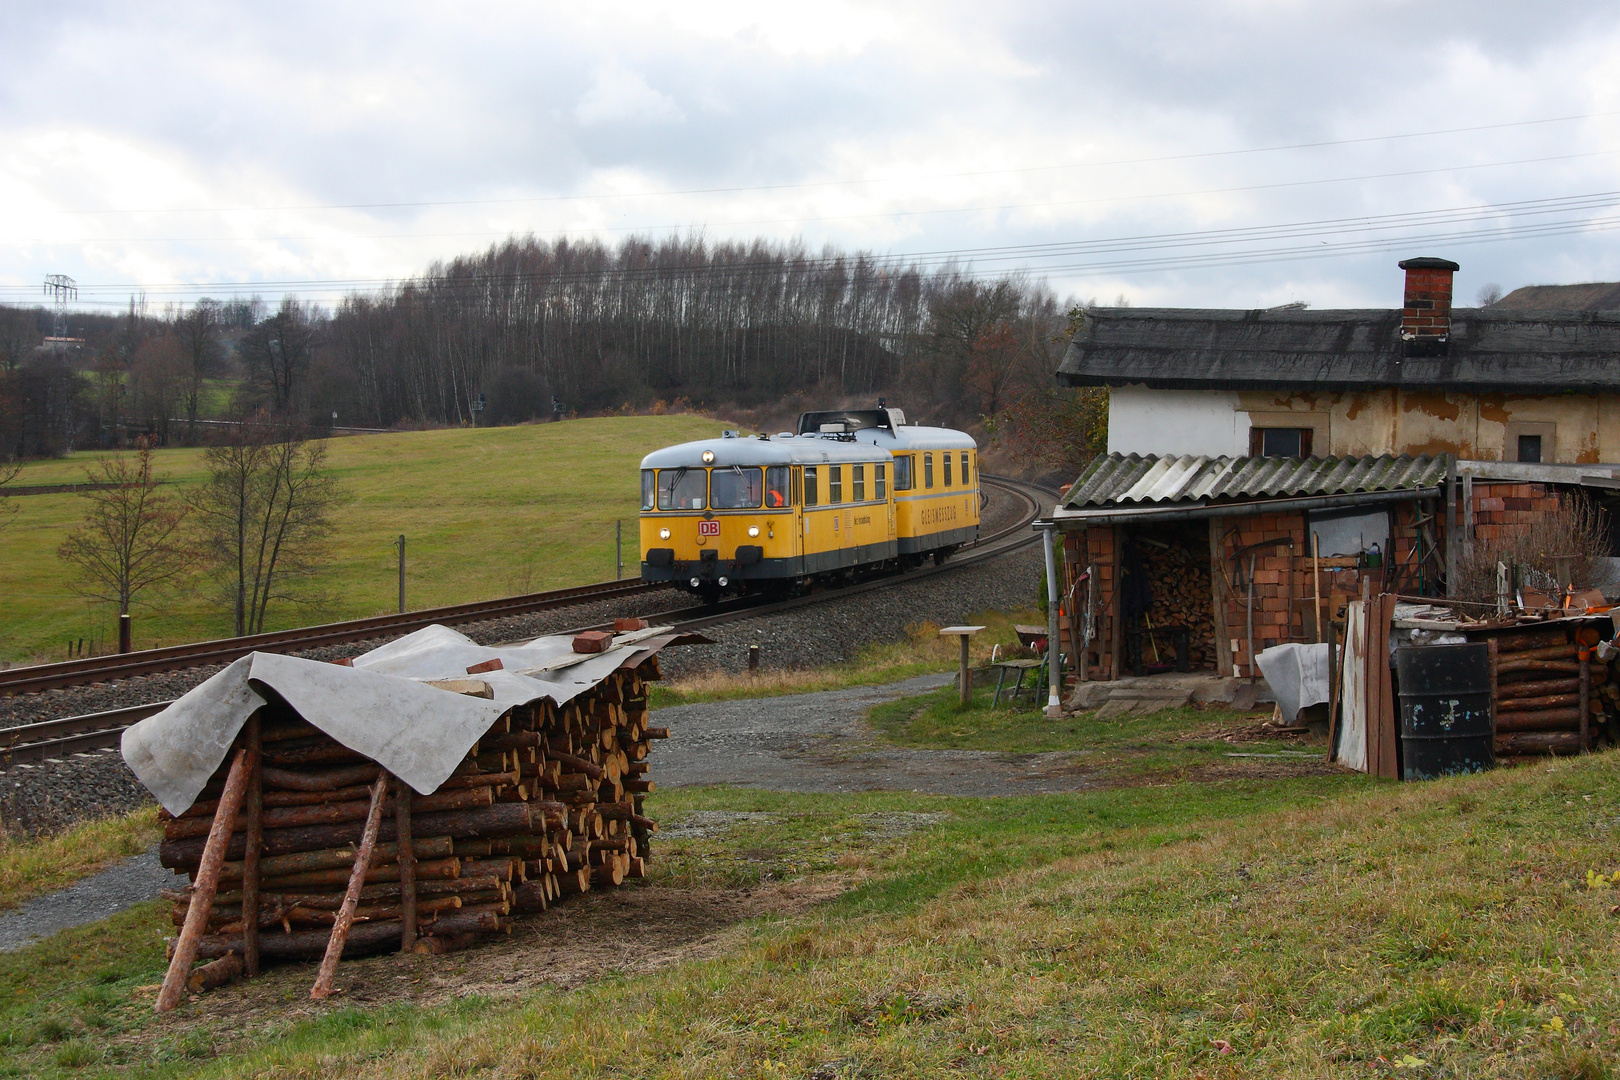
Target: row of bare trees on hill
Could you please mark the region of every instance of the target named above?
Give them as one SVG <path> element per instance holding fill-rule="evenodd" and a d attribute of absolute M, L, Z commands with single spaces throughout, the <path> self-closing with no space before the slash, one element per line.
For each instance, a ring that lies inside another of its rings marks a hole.
<path fill-rule="evenodd" d="M 699 238 L 628 239 L 617 245 L 525 237 L 440 264 L 381 292 L 352 294 L 330 312 L 288 296 L 275 308 L 207 301 L 159 317 L 112 320 L 78 359 L 42 354 L 7 384 L 0 372 L 0 442 L 9 452 L 34 455 L 82 445 L 123 443 L 137 429 L 167 442 L 197 442 L 203 414 L 263 410 L 323 427 L 336 416 L 350 426 L 465 424 L 474 422 L 501 423 L 666 404 L 755 410 L 792 398 L 834 405 L 884 395 L 916 417 L 965 428 L 984 423 L 1040 457 L 1084 457 L 1095 441 L 1092 423 L 1073 447 L 1053 448 L 1049 436 L 1076 426 L 1063 417 L 1097 412 L 1087 394 L 1056 389 L 1052 376 L 1067 339 L 1064 307 L 1046 287 L 1015 276 L 983 277 L 957 266 L 924 267 L 900 260 L 767 241 L 712 243 Z"/>

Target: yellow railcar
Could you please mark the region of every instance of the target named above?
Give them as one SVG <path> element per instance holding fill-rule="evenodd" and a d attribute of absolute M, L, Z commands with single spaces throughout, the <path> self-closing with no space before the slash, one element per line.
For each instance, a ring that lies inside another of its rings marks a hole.
<path fill-rule="evenodd" d="M 948 429 L 909 427 L 898 409 L 803 414 L 796 433 L 742 438 L 733 435 L 672 446 L 652 453 L 642 461 L 642 580 L 671 582 L 702 594 L 804 586 L 815 580 L 877 568 L 914 565 L 931 556 L 940 561 L 977 535 L 979 516 L 976 446 L 970 436 Z"/>

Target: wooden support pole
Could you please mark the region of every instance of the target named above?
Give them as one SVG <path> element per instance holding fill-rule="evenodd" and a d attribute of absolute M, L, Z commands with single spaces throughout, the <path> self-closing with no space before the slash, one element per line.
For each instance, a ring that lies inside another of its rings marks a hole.
<path fill-rule="evenodd" d="M 410 952 L 415 944 L 417 924 L 416 885 L 416 861 L 411 828 L 412 790 L 406 782 L 400 779 L 397 783 L 396 804 L 396 825 L 402 908 L 402 952 Z"/>
<path fill-rule="evenodd" d="M 259 906 L 260 865 L 263 843 L 263 806 L 262 728 L 260 712 L 255 712 L 248 721 L 245 733 L 247 747 L 254 761 L 245 798 L 245 843 L 243 861 L 242 905 L 245 924 L 244 937 L 243 968 L 248 978 L 255 977 L 259 972 L 260 949 L 258 916 Z"/>
<path fill-rule="evenodd" d="M 1315 636 L 1317 643 L 1325 642 L 1322 631 L 1320 577 L 1320 548 L 1319 535 L 1313 531 L 1311 536 L 1312 544 L 1312 565 L 1315 620 Z"/>
<path fill-rule="evenodd" d="M 1589 650 L 1581 648 L 1579 652 L 1579 678 L 1580 682 L 1579 699 L 1580 718 L 1579 723 L 1580 750 L 1582 754 L 1588 753 L 1590 748 L 1590 714 L 1589 710 L 1590 690 L 1590 679 Z"/>
<path fill-rule="evenodd" d="M 220 867 L 225 858 L 227 844 L 235 828 L 237 813 L 248 784 L 249 775 L 256 763 L 247 747 L 241 747 L 237 752 L 230 769 L 196 875 L 184 925 L 176 942 L 174 953 L 154 1008 L 159 1013 L 170 1011 L 178 1004 L 197 953 L 199 941 L 206 929 L 217 890 Z"/>
<path fill-rule="evenodd" d="M 960 648 L 959 680 L 960 688 L 960 703 L 963 708 L 968 708 L 971 704 L 971 679 L 969 645 L 969 638 L 965 633 L 959 636 Z"/>
<path fill-rule="evenodd" d="M 341 958 L 361 891 L 364 886 L 377 841 L 386 797 L 389 774 L 384 770 L 378 776 L 372 788 L 370 808 L 344 899 L 336 917 L 311 995 L 311 999 L 320 1000 L 330 996 L 337 963 Z"/>

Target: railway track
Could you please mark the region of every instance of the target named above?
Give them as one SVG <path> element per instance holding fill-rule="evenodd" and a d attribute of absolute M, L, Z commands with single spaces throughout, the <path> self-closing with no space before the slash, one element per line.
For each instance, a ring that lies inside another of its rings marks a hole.
<path fill-rule="evenodd" d="M 641 595 L 662 588 L 625 580 L 515 597 L 280 632 L 67 663 L 11 669 L 0 676 L 21 673 L 24 677 L 0 682 L 0 692 L 29 692 L 17 686 L 44 690 L 233 660 L 253 651 L 292 651 L 404 633 L 435 623 L 479 621 L 616 597 Z M 966 546 L 944 564 L 884 576 L 784 600 L 753 597 L 651 613 L 645 618 L 690 630 L 793 610 L 950 572 L 1011 553 L 1039 542 L 1029 528 L 1053 493 L 1021 481 L 981 474 L 982 481 L 1025 503 L 1017 521 Z M 116 747 L 125 728 L 168 707 L 170 700 L 0 729 L 0 767 L 41 762 L 66 755 Z M 96 660 L 111 661 L 95 669 Z"/>

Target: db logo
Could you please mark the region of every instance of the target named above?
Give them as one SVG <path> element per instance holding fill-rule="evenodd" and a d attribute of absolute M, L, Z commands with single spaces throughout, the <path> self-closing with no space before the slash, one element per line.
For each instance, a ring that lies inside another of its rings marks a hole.
<path fill-rule="evenodd" d="M 717 520 L 705 520 L 698 523 L 698 535 L 703 536 L 718 537 L 720 534 L 720 522 Z"/>

